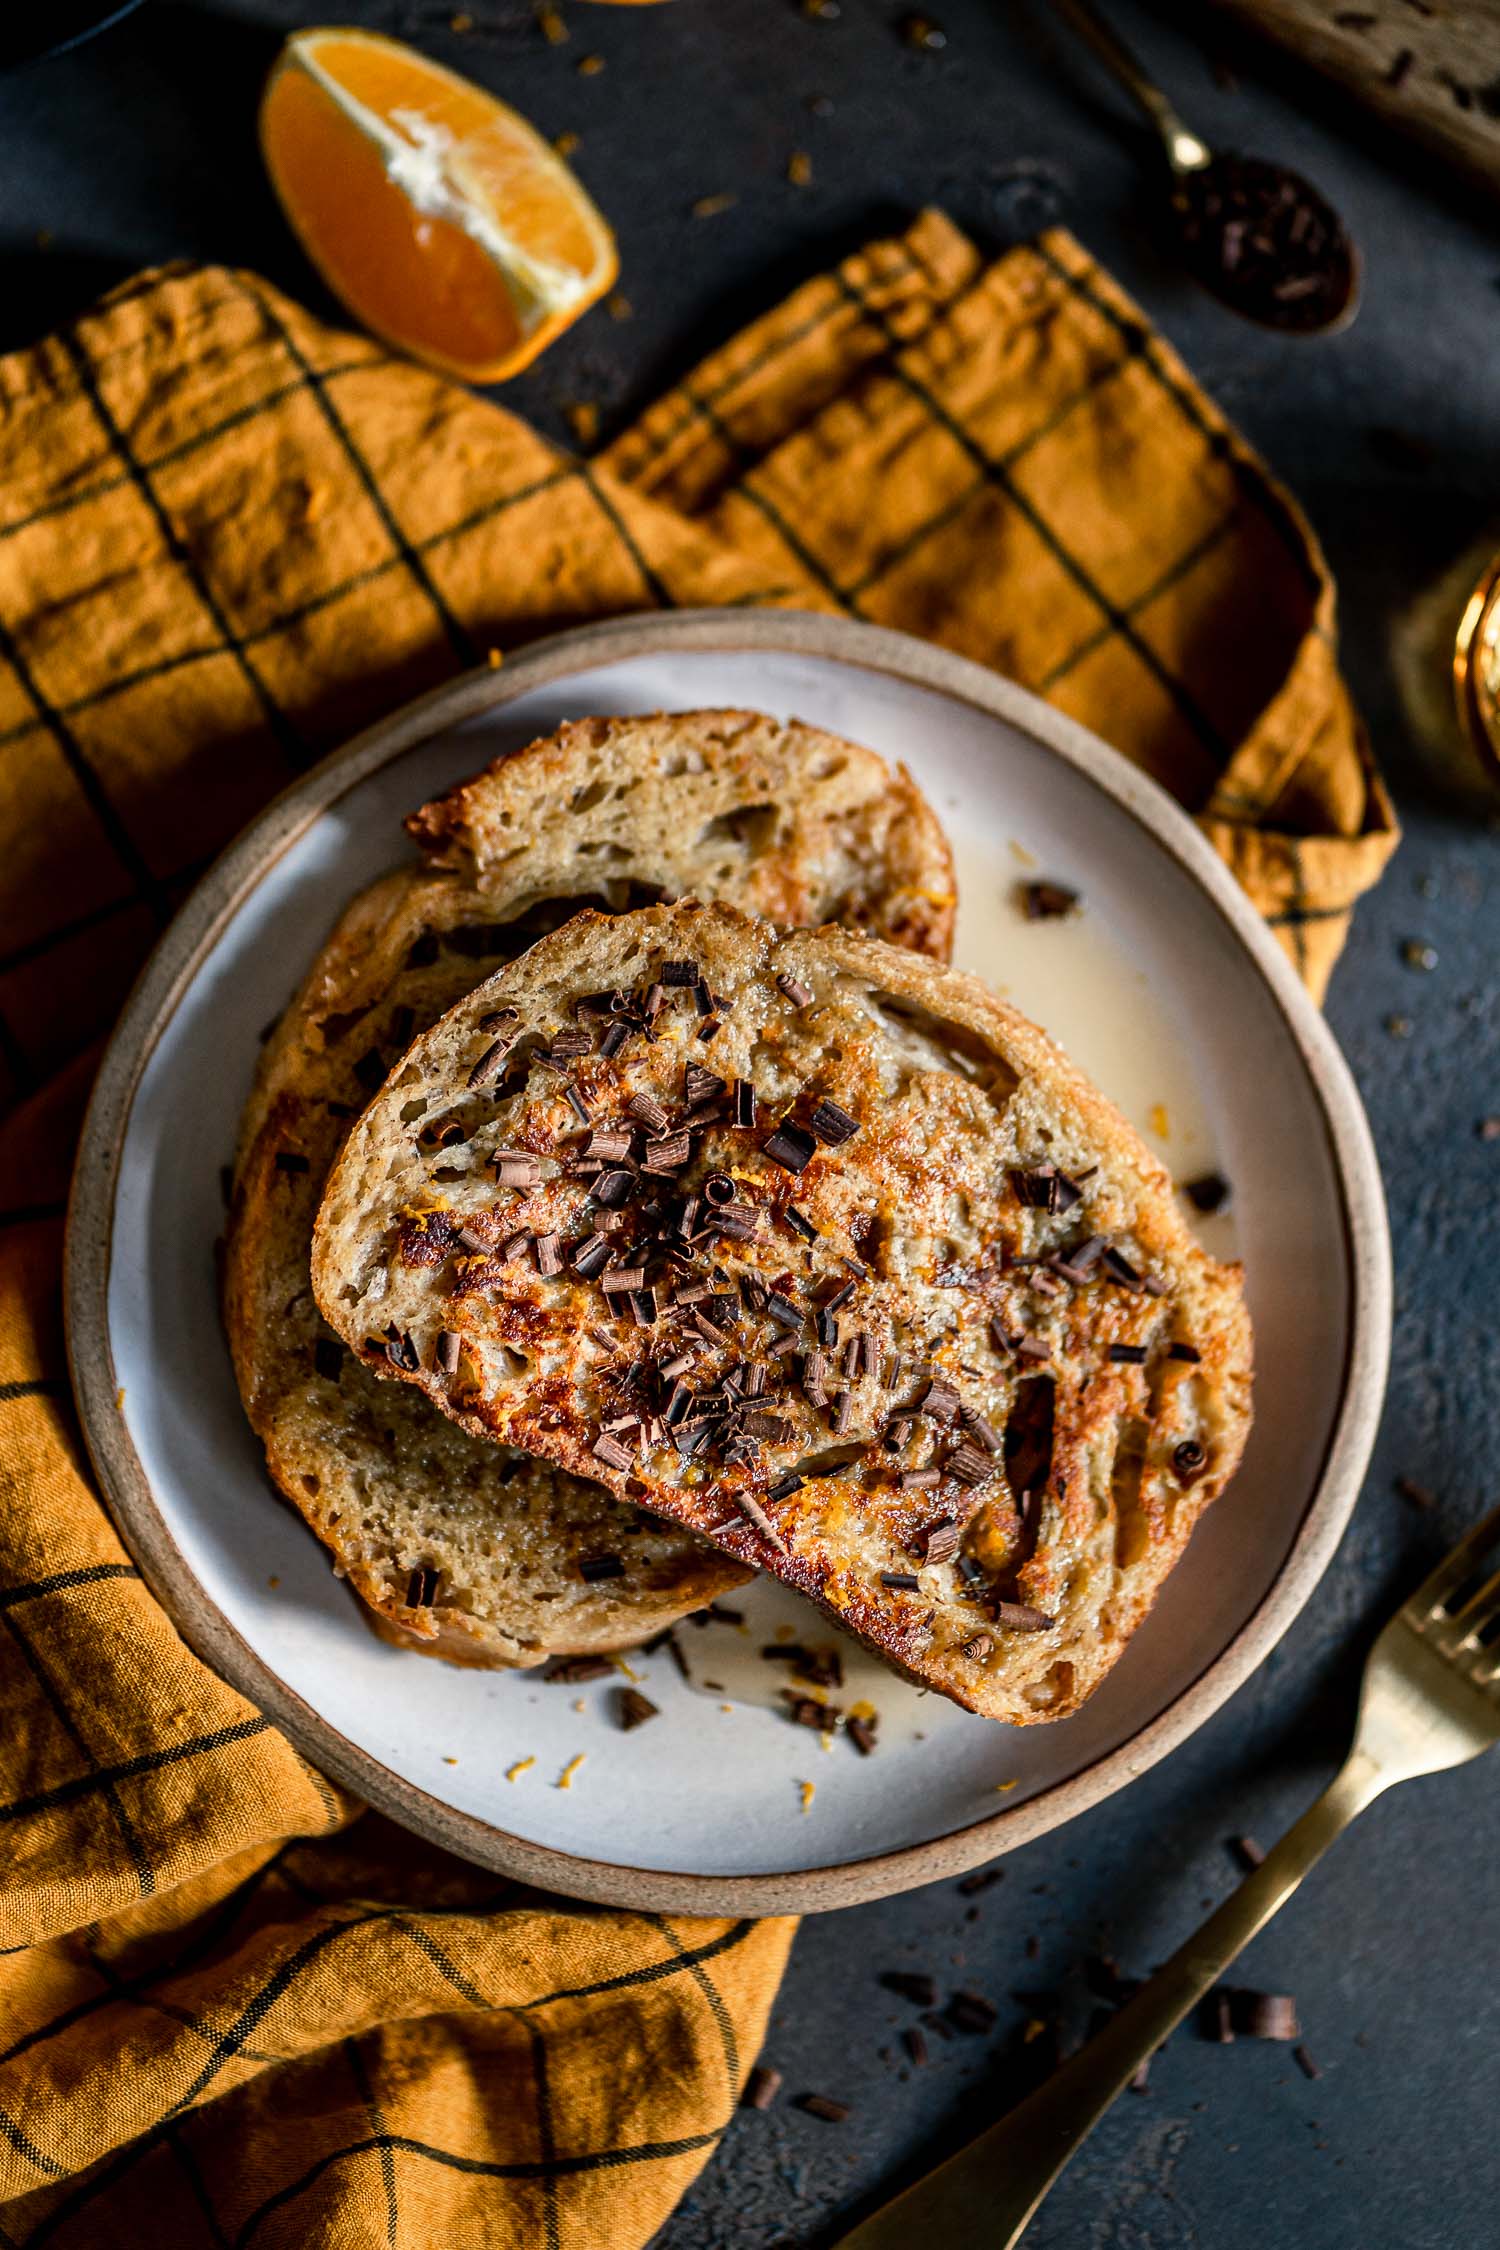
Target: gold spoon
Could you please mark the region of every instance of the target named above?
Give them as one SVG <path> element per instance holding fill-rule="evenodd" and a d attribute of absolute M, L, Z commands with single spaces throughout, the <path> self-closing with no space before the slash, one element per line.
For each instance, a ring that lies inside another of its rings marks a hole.
<path fill-rule="evenodd" d="M 1171 177 L 1171 198 L 1181 248 L 1196 279 L 1226 306 L 1259 324 L 1290 335 L 1326 334 L 1349 325 L 1358 309 L 1360 286 L 1359 255 L 1338 214 L 1304 177 L 1288 167 L 1229 152 L 1216 153 L 1185 124 L 1163 91 L 1147 76 L 1137 59 L 1089 0 L 1052 0 L 1052 4 L 1135 101 L 1159 136 Z"/>

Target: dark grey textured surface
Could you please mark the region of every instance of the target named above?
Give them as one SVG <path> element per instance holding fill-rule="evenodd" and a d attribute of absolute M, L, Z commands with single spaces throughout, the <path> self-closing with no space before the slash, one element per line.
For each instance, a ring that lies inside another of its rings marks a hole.
<path fill-rule="evenodd" d="M 1374 1118 L 1392 1208 L 1399 1293 L 1391 1401 L 1365 1497 L 1316 1601 L 1261 1673 L 1196 1739 L 1120 1799 L 1013 1857 L 1000 1881 L 970 1903 L 951 1885 L 805 1925 L 767 2043 L 788 2083 L 775 2111 L 744 2116 L 660 2240 L 660 2250 L 823 2243 L 855 2210 L 1001 2108 L 1038 2065 L 1023 2036 L 1032 1993 L 1080 1995 L 1078 1962 L 1101 1945 L 1131 1970 L 1150 1966 L 1232 1882 L 1228 1834 L 1279 1834 L 1331 1772 L 1349 1722 L 1358 1656 L 1385 1608 L 1495 1492 L 1500 1446 L 1494 1227 L 1500 1142 L 1481 1143 L 1477 1120 L 1500 1107 L 1500 831 L 1446 803 L 1399 720 L 1389 662 L 1391 623 L 1417 590 L 1493 518 L 1500 546 L 1500 217 L 1430 175 L 1321 89 L 1263 58 L 1237 59 L 1231 88 L 1174 26 L 1206 11 L 1117 7 L 1206 133 L 1304 166 L 1344 207 L 1367 252 L 1366 304 L 1352 332 L 1322 344 L 1283 343 L 1237 324 L 1180 281 L 1154 246 L 1150 198 L 1121 108 L 1039 9 L 986 0 L 932 0 L 949 45 L 921 54 L 898 36 L 902 0 L 842 0 L 837 20 L 809 20 L 782 0 L 685 0 L 649 12 L 565 2 L 572 43 L 548 48 L 523 5 L 463 0 L 480 29 L 454 36 L 447 5 L 364 3 L 328 12 L 412 37 L 501 89 L 548 131 L 579 131 L 578 167 L 619 229 L 633 322 L 591 317 L 505 397 L 561 437 L 564 401 L 598 400 L 607 434 L 707 347 L 841 249 L 930 199 L 989 242 L 1058 214 L 1112 267 L 1305 501 L 1341 578 L 1348 668 L 1401 802 L 1407 837 L 1381 892 L 1362 907 L 1329 1007 Z M 1181 2033 L 1154 2068 L 1150 2093 L 1120 2102 L 1034 2226 L 1037 2250 L 1263 2250 L 1437 2250 L 1499 2243 L 1500 1766 L 1414 1784 L 1371 1812 L 1246 1959 L 1246 1981 L 1296 1993 L 1321 2078 L 1308 2083 L 1278 2046 L 1213 2047 Z M 96 46 L 0 80 L 0 344 L 23 341 L 140 263 L 173 255 L 245 261 L 323 304 L 261 181 L 250 128 L 257 84 L 280 31 L 320 13 L 272 0 L 217 11 L 156 1 Z M 911 2011 L 877 1987 L 877 1971 L 902 1966 L 989 1994 L 1001 2011 L 993 2037 L 956 2039 L 908 2074 L 897 2035 Z M 831 2127 L 786 2105 L 807 2088 L 851 2102 L 849 2122 Z M 1431 459 L 1399 468 L 1374 431 L 1419 436 Z M 1442 1504 L 1424 1516 L 1394 1492 L 1400 1473 L 1431 1487 Z M 725 188 L 741 200 L 712 222 L 687 216 L 695 198 Z M 1428 974 L 1402 961 L 1412 935 L 1438 949 Z M 785 182 L 795 148 L 813 156 L 812 188 Z M 606 57 L 604 73 L 576 75 L 585 52 Z"/>

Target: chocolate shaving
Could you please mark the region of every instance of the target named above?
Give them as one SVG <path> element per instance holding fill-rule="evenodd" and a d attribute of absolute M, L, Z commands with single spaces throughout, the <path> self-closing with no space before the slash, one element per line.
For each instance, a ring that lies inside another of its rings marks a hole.
<path fill-rule="evenodd" d="M 803 1171 L 816 1151 L 816 1143 L 812 1136 L 800 1127 L 783 1122 L 763 1145 L 763 1153 L 774 1164 L 795 1175 Z"/>
<path fill-rule="evenodd" d="M 642 1160 L 642 1170 L 649 1174 L 669 1174 L 680 1170 L 689 1160 L 691 1153 L 691 1139 L 685 1130 L 647 1144 Z"/>
<path fill-rule="evenodd" d="M 699 986 L 702 982 L 702 969 L 697 962 L 690 960 L 675 960 L 665 962 L 662 966 L 660 980 L 665 986 L 677 988 Z"/>
<path fill-rule="evenodd" d="M 1142 1345 L 1123 1343 L 1112 1343 L 1108 1348 L 1107 1357 L 1111 1363 L 1137 1365 L 1144 1364 L 1147 1358 L 1147 1348 Z"/>
<path fill-rule="evenodd" d="M 972 1661 L 982 1662 L 992 1654 L 995 1646 L 993 1639 L 989 1634 L 981 1632 L 971 1636 L 960 1645 L 960 1653 Z"/>
<path fill-rule="evenodd" d="M 947 1425 L 955 1420 L 960 1410 L 960 1399 L 957 1390 L 936 1379 L 930 1382 L 919 1404 L 920 1411 L 941 1425 Z"/>
<path fill-rule="evenodd" d="M 905 1572 L 881 1572 L 880 1577 L 881 1585 L 890 1590 L 908 1591 L 915 1592 L 920 1590 L 920 1580 L 916 1574 Z"/>
<path fill-rule="evenodd" d="M 535 1188 L 541 1183 L 540 1159 L 529 1151 L 510 1149 L 497 1149 L 490 1159 L 499 1185 L 527 1189 Z"/>
<path fill-rule="evenodd" d="M 1281 2041 L 1295 2041 L 1299 2036 L 1300 2030 L 1295 1999 L 1289 1995 L 1242 1991 L 1237 1994 L 1234 2009 L 1236 2028 L 1253 2038 Z"/>
<path fill-rule="evenodd" d="M 616 1702 L 616 1713 L 622 1731 L 631 1731 L 659 1715 L 659 1707 L 632 1685 L 619 1690 Z"/>
<path fill-rule="evenodd" d="M 960 1528 L 955 1520 L 946 1519 L 929 1528 L 924 1536 L 923 1560 L 928 1566 L 938 1565 L 951 1560 L 956 1553 L 961 1539 Z"/>
<path fill-rule="evenodd" d="M 779 1553 L 785 1554 L 787 1550 L 785 1544 L 768 1515 L 751 1494 L 737 1491 L 732 1497 L 735 1505 L 746 1518 Z"/>
<path fill-rule="evenodd" d="M 810 1004 L 814 997 L 812 989 L 789 973 L 784 972 L 778 974 L 775 981 L 786 998 L 797 1008 L 803 1008 Z"/>
<path fill-rule="evenodd" d="M 617 1471 L 624 1471 L 633 1467 L 634 1455 L 614 1436 L 601 1432 L 591 1449 L 593 1457 L 603 1464 Z M 600 1571 L 593 1575 L 600 1577 L 613 1576 L 616 1572 Z M 586 1580 L 591 1575 L 585 1565 L 584 1574 Z"/>
<path fill-rule="evenodd" d="M 603 1232 L 596 1230 L 572 1247 L 571 1256 L 575 1271 L 586 1280 L 596 1278 L 606 1265 L 611 1254 L 609 1240 Z"/>
<path fill-rule="evenodd" d="M 496 1039 L 481 1055 L 469 1072 L 466 1083 L 470 1090 L 478 1088 L 497 1075 L 514 1040 L 502 1037 Z"/>
<path fill-rule="evenodd" d="M 977 1487 L 987 1481 L 994 1471 L 991 1459 L 977 1447 L 965 1440 L 949 1455 L 945 1464 L 947 1472 L 966 1486 Z"/>
<path fill-rule="evenodd" d="M 818 1230 L 802 1211 L 794 1205 L 788 1205 L 783 1214 L 787 1223 L 797 1235 L 805 1241 L 817 1240 Z"/>
<path fill-rule="evenodd" d="M 861 1756 L 870 1756 L 876 1747 L 875 1723 L 855 1714 L 846 1721 L 845 1732 Z"/>
<path fill-rule="evenodd" d="M 1080 893 L 1053 881 L 1037 880 L 1021 886 L 1023 907 L 1026 919 L 1030 921 L 1060 918 L 1072 913 L 1080 905 Z"/>
<path fill-rule="evenodd" d="M 591 1191 L 594 1201 L 606 1209 L 619 1209 L 630 1199 L 635 1187 L 635 1175 L 622 1167 L 607 1170 L 594 1182 Z"/>
<path fill-rule="evenodd" d="M 661 1135 L 669 1124 L 668 1112 L 651 1094 L 643 1092 L 632 1097 L 627 1106 L 629 1113 L 645 1124 L 652 1134 Z"/>
<path fill-rule="evenodd" d="M 741 2106 L 763 2111 L 770 2107 L 783 2083 L 783 2075 L 772 2067 L 757 2063 L 749 2073 L 741 2098 Z"/>
<path fill-rule="evenodd" d="M 924 1469 L 903 1472 L 899 1479 L 899 1489 L 903 1491 L 915 1491 L 936 1488 L 941 1482 L 942 1472 L 936 1466 Z"/>
<path fill-rule="evenodd" d="M 435 1603 L 439 1580 L 439 1571 L 431 1566 L 419 1566 L 411 1572 L 406 1591 L 406 1606 L 411 1608 L 430 1607 Z"/>
<path fill-rule="evenodd" d="M 734 1081 L 733 1094 L 733 1123 L 740 1128 L 753 1128 L 757 1122 L 757 1102 L 753 1085 L 749 1080 L 738 1078 Z"/>
<path fill-rule="evenodd" d="M 842 1720 L 843 1714 L 838 1708 L 828 1705 L 813 1697 L 800 1695 L 788 1688 L 780 1691 L 789 1705 L 788 1716 L 793 1723 L 822 1732 L 833 1732 Z"/>
<path fill-rule="evenodd" d="M 554 1277 L 562 1271 L 563 1262 L 560 1237 L 555 1231 L 536 1236 L 533 1246 L 533 1251 L 539 1275 L 545 1278 Z"/>
<path fill-rule="evenodd" d="M 462 1338 L 458 1333 L 444 1328 L 438 1334 L 435 1346 L 435 1364 L 442 1373 L 450 1377 L 456 1374 L 459 1368 L 462 1346 Z"/>
<path fill-rule="evenodd" d="M 607 1656 L 588 1653 L 552 1659 L 541 1676 L 547 1684 L 581 1684 L 612 1674 L 615 1668 L 612 1660 Z"/>
<path fill-rule="evenodd" d="M 1011 1601 L 1000 1600 L 995 1603 L 993 1612 L 995 1623 L 1002 1628 L 1024 1632 L 1037 1632 L 1051 1628 L 1056 1622 L 1055 1618 L 1028 1604 Z"/>
<path fill-rule="evenodd" d="M 960 1408 L 960 1418 L 965 1429 L 974 1440 L 991 1454 L 998 1454 L 1001 1449 L 1002 1440 L 991 1423 L 978 1411 L 966 1405 Z"/>
<path fill-rule="evenodd" d="M 779 1326 L 792 1329 L 800 1329 L 803 1324 L 803 1316 L 796 1306 L 784 1296 L 774 1291 L 768 1295 L 764 1309 L 768 1317 Z"/>
<path fill-rule="evenodd" d="M 684 1070 L 684 1096 L 690 1107 L 697 1107 L 726 1093 L 726 1083 L 721 1077 L 694 1062 L 688 1062 Z"/>
<path fill-rule="evenodd" d="M 982 1995 L 965 1990 L 953 1993 L 945 2011 L 948 2020 L 957 2029 L 968 2034 L 981 2035 L 992 2030 L 998 2019 L 998 2011 L 994 2004 Z"/>
<path fill-rule="evenodd" d="M 1109 1250 L 1100 1236 L 1087 1236 L 1067 1249 L 1055 1252 L 1049 1262 L 1052 1270 L 1065 1280 L 1080 1284 L 1089 1279 L 1096 1265 L 1118 1254 Z"/>
<path fill-rule="evenodd" d="M 825 2122 L 836 2123 L 845 2121 L 851 2113 L 849 2105 L 815 2092 L 798 2095 L 794 2105 Z"/>
<path fill-rule="evenodd" d="M 918 2026 L 908 2026 L 903 2029 L 901 2037 L 912 2065 L 919 2068 L 925 2066 L 929 2058 L 929 2052 L 924 2031 Z"/>
<path fill-rule="evenodd" d="M 1189 1485 L 1201 1477 L 1207 1466 L 1207 1455 L 1204 1447 L 1196 1440 L 1188 1439 L 1179 1443 L 1173 1450 L 1171 1457 L 1172 1468 L 1179 1481 L 1185 1485 Z"/>
<path fill-rule="evenodd" d="M 810 1129 L 817 1139 L 830 1146 L 841 1146 L 848 1142 L 859 1130 L 858 1121 L 834 1101 L 823 1099 L 817 1104 L 809 1118 Z"/>
<path fill-rule="evenodd" d="M 878 1979 L 881 1986 L 920 2008 L 929 2009 L 937 2006 L 938 1988 L 935 1978 L 923 1972 L 893 1971 L 884 1973 Z"/>

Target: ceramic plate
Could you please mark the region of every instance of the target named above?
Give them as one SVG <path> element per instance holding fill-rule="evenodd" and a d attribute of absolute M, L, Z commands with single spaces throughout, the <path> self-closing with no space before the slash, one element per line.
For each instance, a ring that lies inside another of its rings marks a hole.
<path fill-rule="evenodd" d="M 804 1909 L 884 1894 L 985 1860 L 1100 1801 L 1198 1726 L 1265 1656 L 1311 1593 L 1355 1501 L 1383 1388 L 1390 1297 L 1386 1225 L 1368 1132 L 1343 1062 L 1275 944 L 1193 825 L 1160 791 L 1073 723 L 978 666 L 877 628 L 778 613 L 701 613 L 620 621 L 561 636 L 424 700 L 333 757 L 276 803 L 207 876 L 154 955 L 111 1044 L 87 1125 L 70 1227 L 69 1320 L 75 1378 L 95 1463 L 126 1540 L 189 1641 L 331 1773 L 393 1815 L 469 1857 L 578 1896 L 709 1912 Z M 961 890 L 957 956 L 1056 1033 L 1185 1181 L 1214 1169 L 1234 1186 L 1230 1213 L 1200 1225 L 1211 1249 L 1244 1258 L 1257 1342 L 1257 1413 L 1247 1458 L 1125 1656 L 1084 1711 L 1061 1723 L 1009 1731 L 912 1691 L 854 1653 L 844 1698 L 878 1705 L 880 1746 L 872 1757 L 788 1724 L 773 1703 L 784 1676 L 759 1650 L 823 1622 L 760 1583 L 732 1603 L 742 1618 L 677 1629 L 690 1678 L 664 1652 L 631 1662 L 662 1717 L 626 1736 L 612 1723 L 612 1685 L 546 1686 L 532 1674 L 465 1672 L 389 1648 L 372 1635 L 320 1546 L 273 1493 L 240 1408 L 215 1303 L 213 1244 L 222 1222 L 220 1186 L 265 1023 L 279 1012 L 345 900 L 405 854 L 400 816 L 488 760 L 575 716 L 719 704 L 797 715 L 906 761 L 955 839 Z M 1026 922 L 1015 887 L 1035 873 L 1077 888 L 1086 905 L 1067 921 Z"/>

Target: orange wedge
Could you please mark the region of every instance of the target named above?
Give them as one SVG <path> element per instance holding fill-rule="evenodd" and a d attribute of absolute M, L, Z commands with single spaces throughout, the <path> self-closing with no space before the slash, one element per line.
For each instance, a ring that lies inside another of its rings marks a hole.
<path fill-rule="evenodd" d="M 274 67 L 261 106 L 259 135 L 270 178 L 288 220 L 329 287 L 360 322 L 405 353 L 472 382 L 497 382 L 521 370 L 613 284 L 619 269 L 613 235 L 573 174 L 527 121 L 487 92 L 393 39 L 343 27 L 305 30 L 288 39 Z"/>

